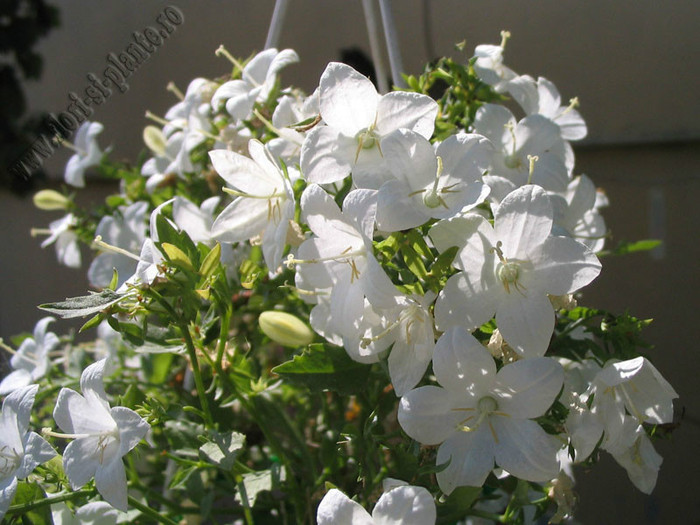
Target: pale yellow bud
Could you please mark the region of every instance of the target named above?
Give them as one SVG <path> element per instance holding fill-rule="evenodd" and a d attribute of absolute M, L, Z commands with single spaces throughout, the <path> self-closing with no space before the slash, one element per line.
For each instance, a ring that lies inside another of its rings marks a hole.
<path fill-rule="evenodd" d="M 69 208 L 71 203 L 71 200 L 55 190 L 46 189 L 38 192 L 33 196 L 33 201 L 35 206 L 40 209 L 49 211 L 54 210 L 65 210 Z"/>
<path fill-rule="evenodd" d="M 574 294 L 568 294 L 560 296 L 548 295 L 549 299 L 555 310 L 561 309 L 570 310 L 577 307 L 577 302 L 573 295 Z"/>
<path fill-rule="evenodd" d="M 161 130 L 155 126 L 149 125 L 144 128 L 143 137 L 144 142 L 149 149 L 157 156 L 162 156 L 165 154 L 166 144 L 165 138 Z"/>
<path fill-rule="evenodd" d="M 487 347 L 492 356 L 501 360 L 505 363 L 513 362 L 519 359 L 519 357 L 513 349 L 503 338 L 499 330 L 495 329 L 490 338 Z"/>
<path fill-rule="evenodd" d="M 259 317 L 259 325 L 262 331 L 272 340 L 284 346 L 293 347 L 305 346 L 311 343 L 315 335 L 306 324 L 293 315 L 279 311 L 265 311 Z"/>

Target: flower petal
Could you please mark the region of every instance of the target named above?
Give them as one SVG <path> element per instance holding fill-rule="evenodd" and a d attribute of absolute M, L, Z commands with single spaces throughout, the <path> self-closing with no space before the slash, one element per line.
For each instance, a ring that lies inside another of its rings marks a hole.
<path fill-rule="evenodd" d="M 336 129 L 328 126 L 321 126 L 315 128 L 308 133 L 302 145 L 300 160 L 300 165 L 305 178 L 311 183 L 324 184 L 339 181 L 348 176 L 353 168 L 358 147 L 356 139 L 346 136 Z"/>
<path fill-rule="evenodd" d="M 538 357 L 544 355 L 549 345 L 555 322 L 554 310 L 546 295 L 533 290 L 526 290 L 523 296 L 517 291 L 511 291 L 506 301 L 501 302 L 496 313 L 496 323 L 503 337 L 514 350 L 524 357 Z"/>
<path fill-rule="evenodd" d="M 551 233 L 553 218 L 553 212 L 552 207 L 546 194 L 542 188 L 532 185 L 526 185 L 517 189 L 505 197 L 495 212 L 494 217 L 495 238 L 503 243 L 502 249 L 506 258 L 527 260 L 531 251 L 540 246 Z"/>
<path fill-rule="evenodd" d="M 455 431 L 438 449 L 436 464 L 440 465 L 450 461 L 449 466 L 436 474 L 439 488 L 447 495 L 451 494 L 454 489 L 461 486 L 481 487 L 494 466 L 494 440 L 488 426 L 484 424 L 475 430 L 470 432 Z"/>
<path fill-rule="evenodd" d="M 496 463 L 502 468 L 514 476 L 529 481 L 543 482 L 553 479 L 559 471 L 559 464 L 557 458 L 557 453 L 561 445 L 555 437 L 547 434 L 536 422 L 526 419 L 519 419 L 491 416 L 491 422 L 498 439 L 495 448 L 495 455 Z"/>
<path fill-rule="evenodd" d="M 479 397 L 490 391 L 496 376 L 496 366 L 495 361 L 483 345 L 470 334 L 460 327 L 454 327 L 447 330 L 437 341 L 433 354 L 433 371 L 439 383 L 454 396 Z M 476 400 L 472 398 L 474 405 Z"/>
<path fill-rule="evenodd" d="M 455 427 L 464 417 L 463 412 L 453 410 L 453 397 L 446 389 L 434 386 L 424 386 L 410 391 L 401 398 L 398 415 L 398 420 L 405 432 L 412 438 L 425 445 L 435 445 L 444 441 L 455 432 Z"/>
<path fill-rule="evenodd" d="M 331 62 L 326 68 L 320 79 L 320 112 L 323 119 L 327 124 L 347 136 L 353 137 L 359 132 L 371 126 L 375 121 L 377 114 L 377 105 L 379 101 L 379 96 L 374 86 L 370 80 L 349 66 L 341 63 Z"/>
<path fill-rule="evenodd" d="M 564 371 L 560 364 L 552 359 L 543 357 L 520 360 L 505 366 L 498 372 L 495 386 L 495 390 L 499 395 L 498 403 L 499 410 L 508 414 L 515 418 L 530 419 L 543 415 L 550 407 L 561 390 L 564 378 Z"/>
<path fill-rule="evenodd" d="M 436 523 L 436 507 L 432 496 L 425 488 L 416 486 L 400 486 L 382 494 L 373 510 L 372 515 L 375 525 L 426 525 Z"/>
<path fill-rule="evenodd" d="M 349 498 L 337 489 L 331 489 L 324 497 L 321 501 L 318 508 L 316 517 L 318 525 L 374 525 L 372 518 L 368 512 L 360 505 Z"/>

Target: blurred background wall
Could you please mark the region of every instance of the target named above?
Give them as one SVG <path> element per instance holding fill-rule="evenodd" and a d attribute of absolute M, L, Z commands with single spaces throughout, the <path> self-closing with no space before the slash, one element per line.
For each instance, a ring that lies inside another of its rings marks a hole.
<path fill-rule="evenodd" d="M 649 497 L 637 492 L 609 455 L 591 473 L 578 472 L 577 486 L 582 501 L 577 518 L 583 524 L 641 524 L 700 523 L 700 456 L 696 451 L 700 444 L 698 316 L 700 203 L 700 76 L 697 58 L 700 54 L 700 2 L 694 0 L 657 1 L 653 0 L 542 0 L 538 2 L 443 0 L 396 0 L 392 1 L 406 73 L 419 73 L 427 60 L 446 54 L 458 57 L 453 45 L 466 39 L 465 59 L 478 43 L 500 43 L 500 29 L 508 29 L 513 35 L 506 49 L 506 64 L 519 73 L 546 77 L 556 84 L 565 100 L 578 95 L 590 132 L 586 140 L 575 144 L 578 173 L 585 173 L 607 192 L 612 206 L 604 212 L 613 242 L 654 237 L 665 241 L 655 252 L 603 260 L 604 272 L 584 294 L 583 303 L 617 312 L 627 310 L 641 318 L 655 318 L 646 336 L 656 347 L 648 353 L 681 397 L 675 404 L 681 424 L 670 440 L 655 443 L 664 460 L 655 492 Z M 141 134 L 147 109 L 161 115 L 176 99 L 164 89 L 170 80 L 183 90 L 194 76 L 217 77 L 227 72 L 230 64 L 213 53 L 221 43 L 239 57 L 263 48 L 274 4 L 273 0 L 173 0 L 185 18 L 170 37 L 128 80 L 129 90 L 123 94 L 115 92 L 92 116 L 106 126 L 99 143 L 113 146 L 113 157 L 134 160 L 142 149 Z M 69 103 L 68 92 L 81 92 L 87 84 L 86 74 L 103 72 L 108 52 L 121 52 L 131 41 L 131 34 L 153 24 L 166 3 L 134 0 L 78 2 L 53 0 L 60 11 L 61 24 L 36 47 L 45 60 L 42 80 L 25 84 L 30 111 L 62 112 Z M 53 248 L 43 249 L 29 235 L 30 227 L 44 227 L 61 214 L 35 211 L 30 200 L 0 189 L 0 337 L 30 330 L 42 314 L 35 305 L 86 292 L 85 270 L 70 270 L 57 265 Z M 291 0 L 279 46 L 297 50 L 302 62 L 283 70 L 282 81 L 312 91 L 328 61 L 338 60 L 342 49 L 357 48 L 371 54 L 360 0 Z M 45 165 L 51 179 L 34 187 L 61 187 L 63 168 L 70 151 L 56 152 Z M 94 181 L 79 199 L 98 202 L 113 187 Z M 56 322 L 52 329 L 60 334 L 79 323 Z"/>

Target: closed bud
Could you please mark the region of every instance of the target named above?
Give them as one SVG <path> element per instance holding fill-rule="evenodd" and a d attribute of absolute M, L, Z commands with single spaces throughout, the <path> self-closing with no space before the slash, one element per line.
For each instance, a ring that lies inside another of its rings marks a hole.
<path fill-rule="evenodd" d="M 33 200 L 35 206 L 40 209 L 49 211 L 54 210 L 66 210 L 70 207 L 71 203 L 70 199 L 55 190 L 46 189 L 38 192 L 34 195 Z"/>
<path fill-rule="evenodd" d="M 143 129 L 143 138 L 144 142 L 149 149 L 157 156 L 162 156 L 165 154 L 166 146 L 165 138 L 161 130 L 155 126 L 150 125 Z"/>
<path fill-rule="evenodd" d="M 259 325 L 262 331 L 272 340 L 284 346 L 293 347 L 305 346 L 312 342 L 314 335 L 310 328 L 303 322 L 295 316 L 285 312 L 275 311 L 265 311 L 259 317 Z"/>

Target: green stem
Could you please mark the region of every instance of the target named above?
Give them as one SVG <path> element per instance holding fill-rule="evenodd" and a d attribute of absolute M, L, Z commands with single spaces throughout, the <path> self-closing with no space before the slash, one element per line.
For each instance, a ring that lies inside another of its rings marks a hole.
<path fill-rule="evenodd" d="M 157 522 L 162 523 L 168 525 L 178 525 L 176 522 L 162 515 L 158 512 L 148 506 L 143 504 L 131 496 L 129 496 L 128 501 L 130 505 L 140 511 L 145 515 L 151 518 Z"/>
<path fill-rule="evenodd" d="M 94 495 L 96 491 L 93 489 L 87 489 L 68 493 L 52 497 L 47 497 L 41 500 L 29 503 L 10 506 L 7 511 L 6 515 L 22 514 L 41 507 L 65 501 L 69 501 L 84 496 L 90 496 Z"/>
<path fill-rule="evenodd" d="M 235 481 L 236 481 L 237 488 L 241 499 L 241 504 L 243 508 L 244 515 L 245 521 L 247 525 L 254 525 L 254 522 L 248 499 L 247 492 L 241 476 L 237 476 Z"/>
<path fill-rule="evenodd" d="M 193 340 L 189 332 L 189 328 L 185 322 L 178 322 L 178 326 L 185 340 L 187 350 L 192 366 L 196 389 L 200 400 L 206 423 L 209 428 L 213 428 L 214 424 L 205 390 Z"/>
<path fill-rule="evenodd" d="M 221 325 L 218 343 L 217 344 L 216 362 L 215 363 L 217 372 L 220 373 L 222 370 L 222 362 L 228 338 L 228 334 L 232 313 L 232 308 L 231 304 L 227 304 L 221 316 Z"/>

